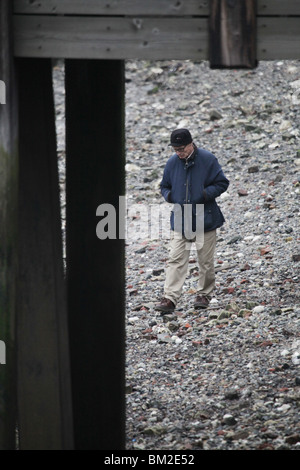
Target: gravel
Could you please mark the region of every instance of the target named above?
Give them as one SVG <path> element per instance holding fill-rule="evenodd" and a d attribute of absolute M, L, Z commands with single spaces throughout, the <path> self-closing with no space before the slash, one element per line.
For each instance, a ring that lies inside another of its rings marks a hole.
<path fill-rule="evenodd" d="M 126 66 L 126 189 L 130 234 L 126 241 L 126 448 L 138 450 L 211 450 L 300 449 L 299 405 L 300 401 L 300 310 L 299 287 L 300 249 L 299 242 L 300 154 L 299 138 L 300 102 L 300 61 L 261 62 L 255 70 L 210 70 L 207 62 L 175 61 L 127 61 Z M 230 183 L 229 190 L 218 199 L 227 223 L 218 231 L 215 261 L 216 287 L 210 307 L 205 310 L 194 310 L 193 305 L 197 280 L 196 252 L 191 253 L 188 274 L 183 293 L 174 313 L 162 316 L 154 309 L 163 294 L 165 264 L 168 257 L 168 240 L 166 236 L 138 237 L 142 211 L 154 207 L 152 214 L 170 209 L 160 196 L 159 186 L 164 166 L 171 152 L 168 147 L 170 132 L 176 127 L 189 127 L 197 145 L 216 154 Z M 56 85 L 59 167 L 61 176 L 63 229 L 64 225 L 64 162 L 62 64 L 54 68 L 54 81 Z"/>

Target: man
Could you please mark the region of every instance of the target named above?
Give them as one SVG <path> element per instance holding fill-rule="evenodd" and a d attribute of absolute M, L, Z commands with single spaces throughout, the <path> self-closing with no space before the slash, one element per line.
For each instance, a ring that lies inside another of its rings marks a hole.
<path fill-rule="evenodd" d="M 167 265 L 164 289 L 164 296 L 156 309 L 164 314 L 173 311 L 181 294 L 187 273 L 191 244 L 195 242 L 199 267 L 199 275 L 197 295 L 194 305 L 195 308 L 206 308 L 209 304 L 211 294 L 215 287 L 214 255 L 216 243 L 216 229 L 222 226 L 224 222 L 224 217 L 215 199 L 227 190 L 229 184 L 216 157 L 209 152 L 196 146 L 188 129 L 175 129 L 171 135 L 170 144 L 175 152 L 167 161 L 160 186 L 162 195 L 167 202 L 175 204 L 171 214 L 171 228 L 172 232 L 170 246 L 170 253 Z M 205 209 L 199 219 L 200 208 Z"/>

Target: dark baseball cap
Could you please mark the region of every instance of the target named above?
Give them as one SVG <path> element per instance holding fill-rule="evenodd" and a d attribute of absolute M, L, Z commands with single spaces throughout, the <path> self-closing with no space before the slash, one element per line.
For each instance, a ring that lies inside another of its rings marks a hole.
<path fill-rule="evenodd" d="M 175 129 L 171 134 L 170 142 L 169 146 L 178 147 L 190 144 L 193 140 L 191 135 L 188 129 Z"/>

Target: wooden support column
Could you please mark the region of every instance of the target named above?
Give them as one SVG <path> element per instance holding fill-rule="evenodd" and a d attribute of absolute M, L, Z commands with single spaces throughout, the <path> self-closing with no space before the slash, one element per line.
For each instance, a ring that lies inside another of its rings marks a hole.
<path fill-rule="evenodd" d="M 18 156 L 17 142 L 18 134 L 16 96 L 12 42 L 12 2 L 8 0 L 0 0 L 0 7 L 0 137 L 0 337 L 1 345 L 0 368 L 0 450 L 12 450 L 16 448 L 16 373 L 15 354 L 16 350 L 15 339 L 15 320 L 17 261 L 17 220 Z"/>
<path fill-rule="evenodd" d="M 124 310 L 124 240 L 116 238 L 99 239 L 96 234 L 96 226 L 100 219 L 96 215 L 97 207 L 102 204 L 109 204 L 118 211 L 119 196 L 124 195 L 125 185 L 124 162 L 124 62 L 117 60 L 70 60 L 65 61 L 66 85 L 66 146 L 67 164 L 66 168 L 67 260 L 67 279 L 72 378 L 72 387 L 74 410 L 74 433 L 76 449 L 109 450 L 124 449 L 125 419 L 124 371 L 125 367 Z"/>
<path fill-rule="evenodd" d="M 52 85 L 52 70 L 51 59 L 18 59 L 19 119 L 19 150 L 20 154 L 19 199 L 19 271 L 17 323 L 18 327 L 18 419 L 21 450 L 55 450 L 73 449 L 72 429 L 71 400 L 66 298 L 63 269 L 58 178 L 56 148 L 56 139 Z"/>
<path fill-rule="evenodd" d="M 256 0 L 210 0 L 209 39 L 209 59 L 211 68 L 253 68 L 257 65 L 256 56 Z"/>

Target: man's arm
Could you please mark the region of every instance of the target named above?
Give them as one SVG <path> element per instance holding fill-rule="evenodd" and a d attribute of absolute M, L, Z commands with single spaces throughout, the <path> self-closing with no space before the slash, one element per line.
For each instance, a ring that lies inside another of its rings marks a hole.
<path fill-rule="evenodd" d="M 171 199 L 171 191 L 172 187 L 167 168 L 166 167 L 163 174 L 163 178 L 160 184 L 161 192 L 162 195 L 167 202 L 172 202 Z"/>
<path fill-rule="evenodd" d="M 204 194 L 205 202 L 208 202 L 216 198 L 226 191 L 229 185 L 229 181 L 225 176 L 220 166 L 219 171 L 214 179 L 208 186 L 204 188 Z"/>

